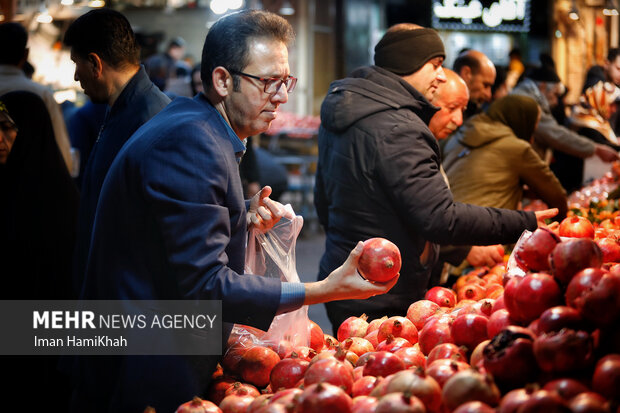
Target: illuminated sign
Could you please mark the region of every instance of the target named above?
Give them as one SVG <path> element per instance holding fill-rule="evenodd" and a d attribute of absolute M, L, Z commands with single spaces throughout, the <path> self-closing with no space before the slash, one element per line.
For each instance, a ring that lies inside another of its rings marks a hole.
<path fill-rule="evenodd" d="M 489 31 L 506 32 L 528 32 L 530 21 L 530 7 L 529 0 L 500 0 L 496 1 L 472 0 L 468 2 L 464 0 L 445 0 L 433 2 L 433 27 L 438 29 L 453 30 Z"/>

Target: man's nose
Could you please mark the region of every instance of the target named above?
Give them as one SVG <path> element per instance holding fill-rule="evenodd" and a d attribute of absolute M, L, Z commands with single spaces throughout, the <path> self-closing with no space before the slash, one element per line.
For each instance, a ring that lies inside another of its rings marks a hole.
<path fill-rule="evenodd" d="M 444 68 L 440 66 L 438 72 L 437 76 L 437 80 L 440 82 L 446 82 L 447 80 L 447 78 L 443 69 Z"/>
<path fill-rule="evenodd" d="M 275 102 L 286 103 L 288 100 L 288 94 L 287 89 L 285 84 L 281 84 L 281 85 L 278 90 L 273 96 L 272 94 L 271 100 Z"/>

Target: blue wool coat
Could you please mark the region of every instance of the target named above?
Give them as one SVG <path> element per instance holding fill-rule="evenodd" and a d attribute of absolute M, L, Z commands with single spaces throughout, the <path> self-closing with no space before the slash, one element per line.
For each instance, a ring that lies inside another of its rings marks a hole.
<path fill-rule="evenodd" d="M 95 219 L 94 229 L 82 299 L 131 299 L 135 300 L 200 299 L 222 299 L 224 322 L 249 324 L 266 330 L 277 311 L 281 292 L 280 280 L 243 274 L 246 237 L 246 209 L 236 160 L 245 147 L 229 126 L 203 95 L 199 94 L 194 99 L 177 98 L 136 132 L 119 153 L 104 182 Z M 185 357 L 175 356 L 130 356 L 126 357 L 81 358 L 79 362 L 75 412 L 81 402 L 101 407 L 101 411 L 119 412 L 142 411 L 148 404 L 163 412 L 174 411 L 179 404 L 205 392 L 218 356 Z"/>

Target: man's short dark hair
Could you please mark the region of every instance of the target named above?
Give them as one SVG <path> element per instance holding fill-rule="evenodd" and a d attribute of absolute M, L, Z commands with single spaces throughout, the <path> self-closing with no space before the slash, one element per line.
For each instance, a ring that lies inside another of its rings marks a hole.
<path fill-rule="evenodd" d="M 607 60 L 610 62 L 611 62 L 615 61 L 618 56 L 620 56 L 620 48 L 610 48 L 608 52 Z"/>
<path fill-rule="evenodd" d="M 287 47 L 294 39 L 294 32 L 289 23 L 283 18 L 273 13 L 261 10 L 244 10 L 221 18 L 211 27 L 206 37 L 202 53 L 201 68 L 201 77 L 206 92 L 213 87 L 211 74 L 216 67 L 221 66 L 230 71 L 242 71 L 249 63 L 249 44 L 252 39 L 264 38 L 283 42 Z M 234 90 L 238 90 L 240 81 L 238 76 L 233 74 L 233 84 Z"/>
<path fill-rule="evenodd" d="M 139 65 L 140 48 L 130 24 L 126 17 L 119 12 L 109 9 L 96 9 L 81 16 L 70 25 L 64 37 L 64 43 L 72 48 L 73 52 L 85 58 L 91 53 L 95 53 L 105 62 L 115 68 L 120 68 L 126 65 Z"/>
<path fill-rule="evenodd" d="M 468 52 L 472 49 L 470 49 L 460 54 L 454 62 L 453 65 L 453 71 L 460 75 L 461 73 L 461 69 L 466 66 L 471 69 L 472 74 L 476 74 L 480 71 L 481 67 L 481 61 Z"/>
<path fill-rule="evenodd" d="M 28 36 L 26 29 L 20 24 L 15 22 L 7 22 L 9 23 L 0 24 L 0 64 L 18 65 L 25 55 Z"/>

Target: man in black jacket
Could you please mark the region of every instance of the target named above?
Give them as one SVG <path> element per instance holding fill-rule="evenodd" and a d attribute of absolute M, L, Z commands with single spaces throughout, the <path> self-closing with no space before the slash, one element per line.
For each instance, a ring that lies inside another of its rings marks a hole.
<path fill-rule="evenodd" d="M 440 156 L 437 141 L 426 125 L 437 109 L 429 103 L 439 84 L 446 81 L 442 66 L 445 54 L 442 41 L 435 31 L 410 24 L 399 24 L 389 29 L 375 48 L 375 65 L 356 70 L 347 78 L 333 82 L 321 109 L 321 127 L 319 133 L 319 160 L 316 178 L 315 203 L 320 221 L 326 231 L 326 249 L 320 263 L 319 279 L 323 279 L 345 259 L 357 240 L 378 237 L 388 238 L 399 247 L 403 261 L 400 280 L 388 294 L 364 300 L 348 300 L 327 304 L 327 311 L 334 330 L 349 316 L 365 313 L 374 318 L 384 315 L 404 315 L 412 302 L 421 299 L 429 286 L 430 273 L 437 256 L 438 244 L 469 245 L 483 245 L 515 242 L 525 229 L 534 230 L 543 219 L 555 216 L 558 210 L 548 210 L 537 213 L 486 208 L 453 202 L 451 193 L 440 172 Z"/>

